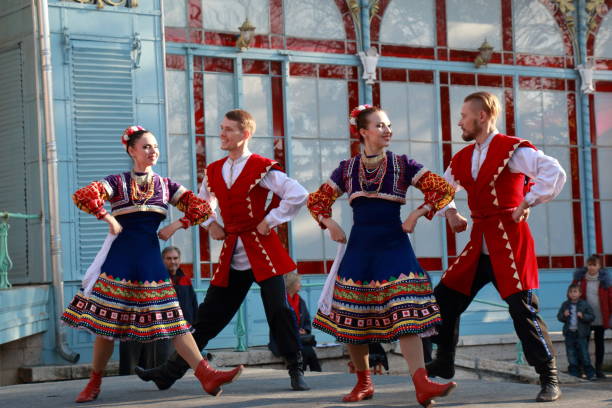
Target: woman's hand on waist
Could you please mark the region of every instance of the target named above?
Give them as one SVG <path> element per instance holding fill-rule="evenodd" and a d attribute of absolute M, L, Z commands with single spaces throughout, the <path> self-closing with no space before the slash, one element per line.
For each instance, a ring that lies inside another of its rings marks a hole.
<path fill-rule="evenodd" d="M 109 224 L 109 233 L 113 235 L 117 235 L 122 232 L 122 227 L 120 223 L 117 221 L 115 217 L 107 213 L 102 219 Z"/>
<path fill-rule="evenodd" d="M 330 236 L 333 241 L 341 243 L 346 243 L 347 241 L 345 233 L 340 225 L 331 218 L 323 218 L 320 222 L 329 230 Z"/>

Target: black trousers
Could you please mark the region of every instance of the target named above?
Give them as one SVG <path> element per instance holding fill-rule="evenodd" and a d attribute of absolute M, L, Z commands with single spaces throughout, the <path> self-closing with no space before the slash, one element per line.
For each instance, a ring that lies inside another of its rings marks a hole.
<path fill-rule="evenodd" d="M 230 322 L 238 310 L 255 280 L 252 270 L 239 271 L 231 269 L 228 287 L 210 286 L 207 291 L 204 301 L 199 305 L 193 335 L 200 350 L 204 349 L 210 340 L 217 336 Z M 277 342 L 280 354 L 284 356 L 295 356 L 301 348 L 295 314 L 289 305 L 287 299 L 284 280 L 282 276 L 275 276 L 258 283 L 261 289 L 261 295 L 267 320 L 270 327 L 270 332 Z M 190 367 L 175 351 L 164 365 L 160 366 L 161 373 L 166 376 L 175 380 L 181 378 Z"/>
<path fill-rule="evenodd" d="M 539 308 L 538 298 L 532 290 L 526 290 L 511 295 L 503 300 L 509 305 L 509 311 L 517 335 L 520 339 L 527 362 L 532 366 L 538 366 L 546 363 L 554 357 L 554 350 L 548 332 L 547 326 L 538 314 Z M 438 344 L 439 353 L 454 353 L 458 342 L 460 317 L 462 313 L 466 310 L 480 289 L 491 281 L 497 288 L 489 255 L 481 255 L 479 261 L 469 297 L 447 287 L 440 282 L 433 291 L 441 311 L 442 324 L 438 329 L 438 334 L 432 340 Z"/>
<path fill-rule="evenodd" d="M 119 367 L 119 375 L 129 375 L 134 374 L 134 369 L 137 365 L 147 369 L 155 367 L 165 362 L 173 349 L 172 343 L 170 339 L 163 339 L 146 343 L 135 341 L 121 341 L 119 347 L 120 362 Z"/>
<path fill-rule="evenodd" d="M 597 370 L 601 370 L 603 365 L 605 350 L 604 334 L 605 330 L 603 326 L 599 325 L 600 326 L 591 326 L 591 330 L 593 334 L 595 345 L 595 366 Z"/>

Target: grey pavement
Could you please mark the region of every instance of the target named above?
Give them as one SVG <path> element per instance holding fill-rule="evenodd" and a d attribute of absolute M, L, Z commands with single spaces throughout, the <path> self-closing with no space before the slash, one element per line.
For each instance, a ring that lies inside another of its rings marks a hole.
<path fill-rule="evenodd" d="M 342 403 L 341 396 L 353 387 L 355 379 L 353 374 L 333 372 L 306 373 L 307 381 L 313 390 L 302 392 L 290 391 L 286 371 L 247 367 L 237 382 L 224 387 L 224 393 L 217 398 L 204 395 L 196 379 L 191 373 L 174 385 L 170 390 L 158 391 L 152 383 L 145 383 L 134 376 L 112 377 L 104 378 L 99 399 L 91 403 L 77 404 L 72 401 L 87 382 L 79 380 L 7 386 L 0 388 L 0 407 L 5 408 L 121 407 L 130 408 L 142 407 L 163 408 L 220 407 L 236 408 L 249 407 L 344 407 L 418 407 L 411 381 L 407 375 L 383 375 L 374 377 L 376 392 L 373 400 L 349 404 Z M 535 385 L 492 380 L 480 380 L 468 374 L 457 379 L 459 386 L 450 396 L 438 400 L 438 407 L 494 407 L 583 408 L 612 407 L 612 381 L 586 382 L 564 386 L 562 399 L 553 403 L 535 403 L 534 398 L 539 388 Z"/>

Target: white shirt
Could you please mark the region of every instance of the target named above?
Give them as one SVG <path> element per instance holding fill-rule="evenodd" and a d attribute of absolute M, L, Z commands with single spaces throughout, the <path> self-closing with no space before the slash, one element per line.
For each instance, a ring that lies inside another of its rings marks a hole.
<path fill-rule="evenodd" d="M 531 179 L 535 183 L 524 198 L 529 205 L 533 206 L 551 201 L 560 193 L 566 181 L 566 174 L 564 170 L 556 159 L 546 155 L 540 150 L 535 150 L 529 147 L 518 147 L 508 162 L 508 168 L 513 173 L 522 173 Z M 476 143 L 472 157 L 471 174 L 475 181 L 479 171 L 486 158 L 487 152 L 493 137 L 499 133 L 495 128 L 482 144 Z M 454 179 L 449 165 L 444 174 L 444 178 L 458 191 L 462 189 L 461 185 Z M 454 200 L 436 214 L 443 216 L 448 208 L 456 208 Z M 485 242 L 483 239 L 483 253 L 488 254 Z"/>
<path fill-rule="evenodd" d="M 269 190 L 281 198 L 279 206 L 273 209 L 266 215 L 265 219 L 271 228 L 290 221 L 307 201 L 308 193 L 296 180 L 289 178 L 283 171 L 269 171 L 258 184 Z M 228 188 L 232 186 L 244 168 L 252 153 L 246 148 L 241 157 L 235 160 L 228 157 L 222 168 L 222 176 Z M 242 241 L 238 238 L 231 261 L 231 268 L 238 270 L 247 270 L 251 268 Z M 206 179 L 201 186 L 198 196 L 209 202 L 212 210 L 216 214 L 218 206 L 218 201 L 214 194 L 208 190 Z M 215 214 L 201 224 L 206 229 L 216 218 Z"/>

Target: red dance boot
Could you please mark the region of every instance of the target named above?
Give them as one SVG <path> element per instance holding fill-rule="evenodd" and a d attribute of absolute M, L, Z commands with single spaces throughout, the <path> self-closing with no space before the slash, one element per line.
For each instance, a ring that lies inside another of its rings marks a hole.
<path fill-rule="evenodd" d="M 374 388 L 373 384 L 371 380 L 371 374 L 370 370 L 365 370 L 363 371 L 356 371 L 358 381 L 350 393 L 344 396 L 343 399 L 344 402 L 355 402 L 372 398 L 374 394 Z"/>
<path fill-rule="evenodd" d="M 217 396 L 222 392 L 221 387 L 223 384 L 230 383 L 238 378 L 243 370 L 243 366 L 241 365 L 229 371 L 220 371 L 213 368 L 209 365 L 207 360 L 203 358 L 200 362 L 195 372 L 195 376 L 197 377 L 205 391 L 210 395 Z"/>
<path fill-rule="evenodd" d="M 100 387 L 102 379 L 102 372 L 96 372 L 92 370 L 89 381 L 83 390 L 79 394 L 74 402 L 80 403 L 94 401 L 98 396 L 100 392 Z"/>
<path fill-rule="evenodd" d="M 428 408 L 432 407 L 434 403 L 433 398 L 438 397 L 442 397 L 447 395 L 458 385 L 454 382 L 450 382 L 445 384 L 441 384 L 431 381 L 427 376 L 427 372 L 425 368 L 419 368 L 412 377 L 415 388 L 417 400 L 422 406 Z"/>

